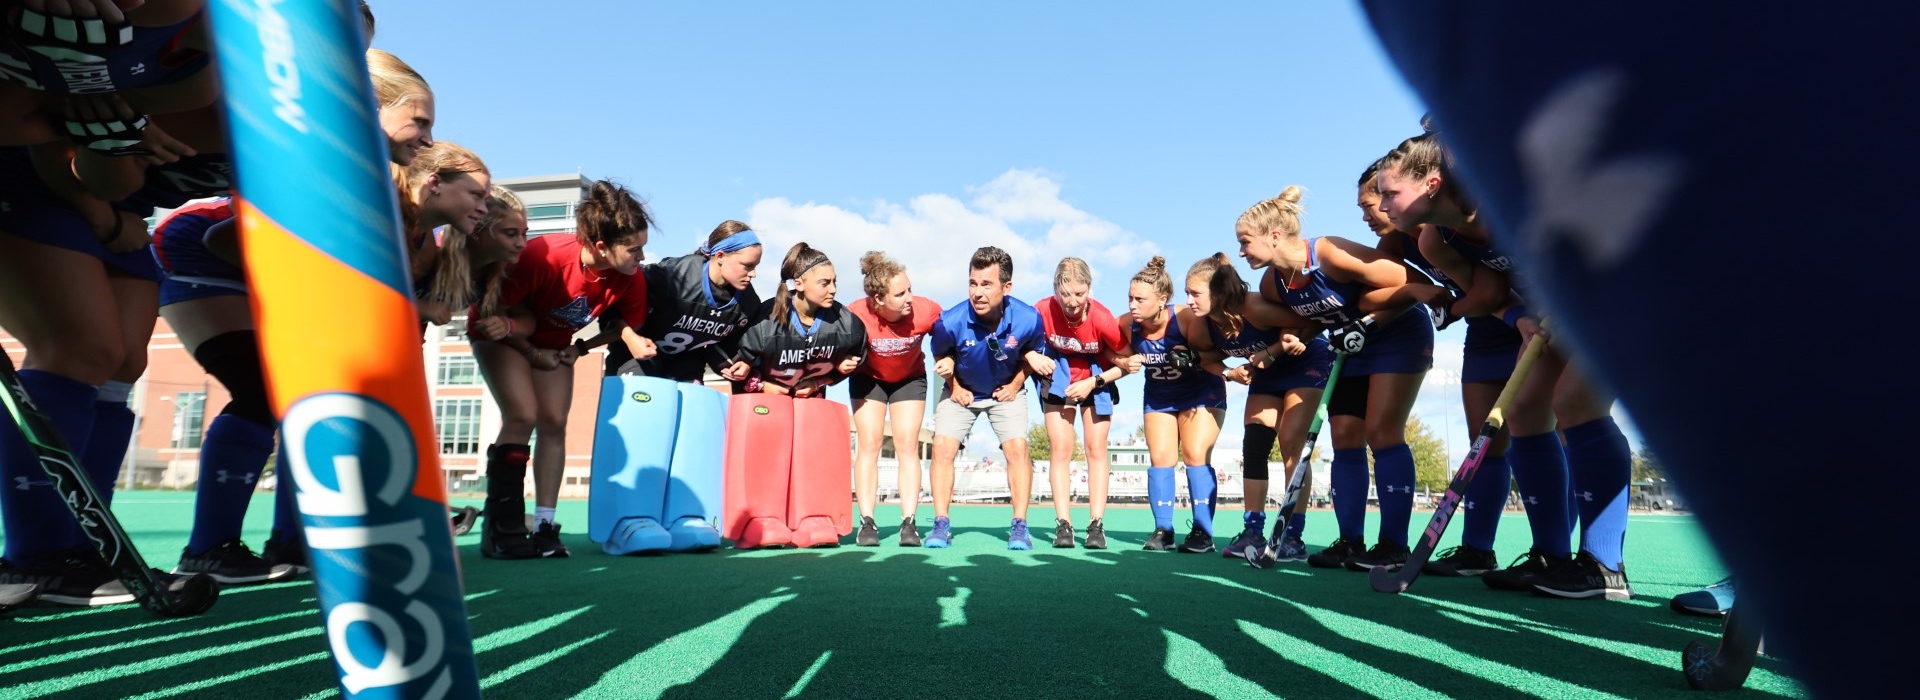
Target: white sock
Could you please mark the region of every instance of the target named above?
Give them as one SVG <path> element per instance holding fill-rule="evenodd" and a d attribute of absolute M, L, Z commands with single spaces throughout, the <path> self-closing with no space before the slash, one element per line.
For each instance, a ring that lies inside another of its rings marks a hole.
<path fill-rule="evenodd" d="M 536 506 L 535 513 L 536 526 L 543 523 L 551 523 L 555 522 L 556 507 L 540 507 Z"/>

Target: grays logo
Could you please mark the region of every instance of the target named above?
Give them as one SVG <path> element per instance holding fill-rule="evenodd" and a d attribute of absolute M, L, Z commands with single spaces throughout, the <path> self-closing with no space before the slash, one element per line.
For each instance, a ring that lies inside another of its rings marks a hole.
<path fill-rule="evenodd" d="M 393 410 L 364 396 L 337 393 L 312 396 L 290 406 L 282 425 L 299 506 L 309 546 L 315 551 L 316 577 L 322 581 L 357 576 L 364 581 L 328 586 L 358 591 L 356 596 L 327 605 L 325 620 L 328 640 L 341 672 L 341 685 L 352 695 L 370 688 L 395 686 L 434 676 L 424 695 L 439 698 L 453 682 L 446 648 L 448 624 L 434 607 L 416 596 L 433 569 L 433 553 L 427 542 L 425 524 L 400 506 L 412 488 L 416 471 L 415 444 L 407 425 Z M 403 612 L 417 630 L 405 630 L 395 612 Z M 408 646 L 416 640 L 422 644 L 417 650 Z"/>
<path fill-rule="evenodd" d="M 257 0 L 254 4 L 257 11 L 254 16 L 258 37 L 262 47 L 263 71 L 272 86 L 270 93 L 274 103 L 273 113 L 289 127 L 302 134 L 309 133 L 304 107 L 300 103 L 302 89 L 294 42 L 289 23 L 276 7 L 287 0 Z"/>

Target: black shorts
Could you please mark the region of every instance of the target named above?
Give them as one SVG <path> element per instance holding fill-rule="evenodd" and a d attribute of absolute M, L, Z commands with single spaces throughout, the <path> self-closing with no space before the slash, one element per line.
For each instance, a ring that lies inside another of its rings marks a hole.
<path fill-rule="evenodd" d="M 1328 399 L 1328 412 L 1330 416 L 1350 416 L 1364 419 L 1366 415 L 1371 374 L 1361 376 L 1343 376 L 1338 379 L 1331 395 Z"/>
<path fill-rule="evenodd" d="M 906 401 L 926 401 L 928 393 L 928 380 L 925 374 L 897 382 L 887 382 L 876 379 L 863 373 L 857 373 L 849 377 L 848 384 L 850 399 L 854 401 L 871 400 L 889 404 Z"/>

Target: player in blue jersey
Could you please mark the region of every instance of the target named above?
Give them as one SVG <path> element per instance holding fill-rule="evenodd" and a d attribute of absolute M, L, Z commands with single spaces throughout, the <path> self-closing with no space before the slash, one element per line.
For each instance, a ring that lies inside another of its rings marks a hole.
<path fill-rule="evenodd" d="M 1521 387 L 1506 423 L 1513 436 L 1510 453 L 1535 540 L 1531 551 L 1508 568 L 1487 574 L 1482 580 L 1494 589 L 1530 591 L 1570 598 L 1630 599 L 1631 593 L 1622 564 L 1631 455 L 1626 439 L 1610 414 L 1614 397 L 1584 375 L 1565 350 L 1549 346 Z M 1466 294 L 1453 303 L 1454 315 L 1497 315 L 1528 337 L 1540 332 L 1537 316 L 1522 299 L 1527 290 L 1511 258 L 1495 248 L 1477 212 L 1448 167 L 1449 157 L 1437 133 L 1429 132 L 1404 142 L 1383 160 L 1378 179 L 1382 210 L 1399 230 L 1419 230 L 1421 252 L 1457 280 L 1468 280 Z M 1569 538 L 1577 521 L 1582 531 L 1578 553 L 1572 553 Z"/>
<path fill-rule="evenodd" d="M 1028 411 L 1023 385 L 1035 362 L 1044 359 L 1045 332 L 1041 318 L 1033 307 L 1009 295 L 1014 263 L 1006 251 L 990 246 L 976 249 L 969 262 L 968 302 L 954 305 L 942 314 L 932 333 L 932 353 L 938 358 L 934 371 L 947 382 L 947 396 L 936 406 L 934 447 L 930 478 L 935 514 L 934 527 L 923 543 L 930 548 L 949 547 L 953 536 L 948 512 L 954 489 L 954 463 L 959 449 L 980 416 L 987 417 L 1005 456 L 1013 513 L 1008 545 L 1013 550 L 1031 550 L 1032 544 L 1026 517 L 1031 493 L 1032 467 L 1027 441 Z"/>
<path fill-rule="evenodd" d="M 1205 370 L 1249 387 L 1244 418 L 1243 463 L 1244 497 L 1243 529 L 1224 550 L 1223 556 L 1240 558 L 1247 547 L 1265 547 L 1265 509 L 1269 492 L 1269 461 L 1276 444 L 1283 458 L 1284 479 L 1290 479 L 1304 447 L 1305 437 L 1329 375 L 1332 354 L 1324 337 L 1306 334 L 1307 322 L 1289 310 L 1252 294 L 1224 252 L 1197 262 L 1186 277 L 1190 309 L 1204 321 L 1207 332 L 1190 340 L 1203 353 L 1217 350 L 1222 360 L 1205 362 Z M 1305 522 L 1304 511 L 1294 514 L 1276 552 L 1276 561 L 1303 561 L 1307 556 L 1300 536 Z M 1246 361 L 1230 369 L 1224 364 L 1224 357 L 1235 357 Z"/>
<path fill-rule="evenodd" d="M 1332 348 L 1349 355 L 1329 404 L 1334 452 L 1330 486 L 1341 537 L 1325 550 L 1309 557 L 1309 565 L 1364 570 L 1379 566 L 1396 569 L 1405 562 L 1415 469 L 1405 435 L 1407 420 L 1424 375 L 1432 366 L 1433 329 L 1419 303 L 1441 302 L 1449 296 L 1443 288 L 1417 281 L 1419 273 L 1370 247 L 1335 237 L 1305 238 L 1300 231 L 1300 188 L 1289 186 L 1279 196 L 1258 203 L 1242 214 L 1235 228 L 1242 254 L 1256 269 L 1265 268 L 1261 295 L 1332 331 Z M 1381 514 L 1380 536 L 1374 548 L 1363 550 L 1363 532 L 1367 487 L 1367 449 L 1373 453 Z"/>
<path fill-rule="evenodd" d="M 86 8 L 46 2 L 39 8 L 6 7 L 0 21 L 6 23 L 7 38 L 0 46 L 0 145 L 34 145 L 67 138 L 84 148 L 111 153 L 149 151 L 153 142 L 145 140 L 146 116 L 200 109 L 218 100 L 217 80 L 211 68 L 203 16 L 204 0 L 152 0 L 114 3 L 101 0 Z M 122 13 L 120 5 L 137 5 Z"/>
<path fill-rule="evenodd" d="M 1154 551 L 1174 550 L 1173 513 L 1178 494 L 1174 464 L 1185 463 L 1192 517 L 1190 532 L 1177 549 L 1184 553 L 1213 552 L 1212 525 L 1217 477 L 1210 463 L 1227 403 L 1223 378 L 1205 371 L 1204 364 L 1218 360 L 1217 352 L 1203 356 L 1189 339 L 1206 337 L 1206 324 L 1189 306 L 1171 303 L 1173 288 L 1162 257 L 1155 255 L 1129 284 L 1129 313 L 1118 319 L 1131 351 L 1123 366 L 1131 373 L 1146 373 L 1142 397 L 1143 427 L 1149 451 L 1148 490 L 1155 526 L 1143 548 Z"/>

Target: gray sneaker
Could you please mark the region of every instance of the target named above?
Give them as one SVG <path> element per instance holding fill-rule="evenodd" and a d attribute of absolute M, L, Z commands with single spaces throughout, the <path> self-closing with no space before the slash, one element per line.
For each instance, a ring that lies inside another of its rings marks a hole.
<path fill-rule="evenodd" d="M 923 545 L 917 528 L 917 524 L 914 518 L 909 517 L 903 519 L 898 536 L 899 547 L 919 547 Z"/>
<path fill-rule="evenodd" d="M 1089 549 L 1098 549 L 1103 550 L 1107 548 L 1103 519 L 1093 519 L 1090 523 L 1085 537 L 1084 548 Z"/>
<path fill-rule="evenodd" d="M 1074 531 L 1070 521 L 1063 519 L 1059 519 L 1056 526 L 1054 538 L 1052 545 L 1055 548 L 1071 548 L 1075 547 Z"/>
<path fill-rule="evenodd" d="M 873 547 L 879 545 L 879 535 L 875 521 L 870 517 L 863 516 L 860 520 L 860 525 L 856 534 L 856 545 L 863 547 Z"/>

